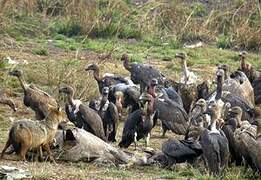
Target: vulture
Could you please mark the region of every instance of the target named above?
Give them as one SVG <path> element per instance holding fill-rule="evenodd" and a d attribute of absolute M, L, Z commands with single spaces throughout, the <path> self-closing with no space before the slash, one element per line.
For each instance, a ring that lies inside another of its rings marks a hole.
<path fill-rule="evenodd" d="M 259 71 L 254 69 L 251 65 L 252 64 L 247 63 L 245 59 L 246 59 L 246 54 L 248 54 L 244 51 L 242 52 L 240 52 L 239 56 L 240 62 L 240 66 L 239 70 L 245 73 L 250 82 L 253 83 L 253 82 L 256 78 L 260 78 L 261 77 L 261 73 L 260 69 Z"/>
<path fill-rule="evenodd" d="M 162 151 L 166 157 L 167 161 L 168 161 L 167 166 L 168 169 L 177 163 L 182 163 L 186 162 L 193 163 L 202 153 L 202 149 L 201 144 L 197 141 L 191 139 L 181 140 L 174 139 L 170 139 L 168 140 L 162 144 Z"/>
<path fill-rule="evenodd" d="M 136 84 L 140 84 L 140 91 L 141 93 L 145 91 L 146 88 L 149 84 L 151 79 L 155 78 L 158 80 L 159 84 L 164 85 L 165 79 L 164 75 L 158 70 L 151 66 L 146 65 L 142 64 L 135 63 L 131 63 L 127 54 L 123 54 L 121 58 L 121 59 L 123 62 L 124 68 L 131 73 L 131 80 Z"/>
<path fill-rule="evenodd" d="M 30 107 L 33 111 L 34 110 L 36 117 L 37 120 L 42 120 L 47 116 L 48 112 L 48 106 L 51 106 L 58 107 L 56 100 L 47 93 L 39 89 L 33 85 L 28 85 L 25 81 L 23 77 L 23 72 L 19 70 L 15 70 L 8 73 L 12 76 L 18 77 L 17 78 L 19 79 L 21 87 L 23 88 L 24 93 L 24 97 L 23 101 L 26 107 Z"/>
<path fill-rule="evenodd" d="M 261 77 L 258 78 L 257 78 L 253 81 L 252 85 L 254 90 L 255 102 L 256 106 L 257 105 L 261 104 Z"/>
<path fill-rule="evenodd" d="M 186 112 L 181 105 L 177 103 L 169 98 L 168 94 L 163 91 L 162 92 L 157 94 L 155 91 L 156 91 L 156 87 L 158 83 L 156 79 L 152 79 L 147 89 L 147 92 L 155 98 L 155 109 L 156 107 L 158 114 L 159 112 L 159 119 L 161 120 L 162 124 L 163 134 L 162 132 L 162 137 L 164 137 L 167 130 L 170 130 L 175 133 L 180 135 L 184 135 L 185 134 L 188 127 L 188 116 Z"/>
<path fill-rule="evenodd" d="M 241 121 L 242 113 L 242 109 L 238 106 L 236 106 L 229 109 L 227 116 L 226 116 L 224 125 L 222 126 L 222 130 L 226 136 L 228 140 L 229 144 L 230 157 L 230 161 L 228 162 L 233 163 L 234 161 L 237 166 L 241 165 L 242 161 L 242 157 L 241 157 L 239 148 L 237 146 L 235 138 L 234 133 L 238 126 Z"/>
<path fill-rule="evenodd" d="M 59 93 L 63 93 L 67 95 L 68 99 L 68 101 L 65 106 L 65 110 L 68 118 L 76 127 L 85 129 L 87 131 L 95 135 L 105 141 L 107 141 L 106 137 L 105 136 L 103 123 L 101 118 L 96 111 L 87 106 L 86 106 L 79 100 L 74 99 L 74 91 L 72 87 L 68 86 L 63 86 L 65 87 L 60 87 L 59 92 Z"/>
<path fill-rule="evenodd" d="M 172 101 L 175 102 L 181 106 L 183 106 L 183 104 L 182 100 L 180 96 L 173 87 L 170 87 L 166 88 L 161 86 L 160 87 L 157 79 L 153 78 L 150 83 L 150 84 L 147 88 L 147 92 L 153 96 L 155 98 L 161 96 L 162 96 L 163 99 L 167 99 Z"/>
<path fill-rule="evenodd" d="M 120 83 L 127 84 L 131 84 L 133 83 L 129 80 L 119 76 L 116 76 L 112 74 L 106 74 L 102 77 L 100 77 L 100 71 L 98 65 L 94 64 L 91 64 L 85 68 L 85 71 L 93 71 L 93 75 L 95 80 L 97 81 L 99 89 L 99 92 L 102 93 L 103 86 L 104 87 L 109 87 L 116 84 Z"/>
<path fill-rule="evenodd" d="M 255 171 L 257 170 L 256 165 L 255 165 L 258 160 L 260 160 L 260 146 L 257 145 L 256 143 L 257 127 L 256 125 L 252 125 L 247 121 L 242 121 L 240 124 L 240 128 L 237 129 L 234 134 L 238 150 L 239 148 L 240 150 L 240 155 L 243 157 L 245 165 L 245 168 L 248 168 L 249 166 Z"/>
<path fill-rule="evenodd" d="M 210 108 L 211 118 L 211 124 L 209 128 L 210 129 L 205 129 L 202 133 L 200 137 L 200 142 L 202 146 L 203 155 L 206 167 L 209 169 L 210 173 L 214 175 L 218 175 L 220 173 L 221 169 L 226 167 L 228 163 L 229 157 L 229 148 L 228 141 L 225 135 L 222 130 L 218 130 L 217 127 L 217 123 L 219 116 L 220 107 L 218 106 L 217 102 L 213 102 L 215 103 L 212 103 Z"/>
<path fill-rule="evenodd" d="M 17 109 L 16 105 L 13 100 L 5 97 L 0 97 L 0 104 L 8 105 L 14 112 L 18 110 Z"/>
<path fill-rule="evenodd" d="M 118 110 L 120 117 L 122 116 L 122 109 L 124 108 L 131 107 L 130 113 L 131 112 L 133 112 L 139 108 L 138 101 L 140 94 L 139 90 L 138 89 L 135 85 L 128 85 L 120 83 L 110 87 L 108 98 L 109 101 L 114 103 L 116 106 Z"/>
<path fill-rule="evenodd" d="M 139 103 L 140 109 L 137 110 L 129 114 L 123 128 L 122 138 L 119 144 L 120 147 L 127 148 L 134 142 L 135 146 L 135 150 L 137 145 L 137 141 L 141 139 L 141 138 L 145 138 L 145 142 L 146 148 L 149 144 L 150 132 L 152 129 L 156 124 L 158 117 L 157 113 L 154 106 L 155 100 L 151 95 L 147 93 L 143 93 L 140 97 L 139 99 Z"/>
<path fill-rule="evenodd" d="M 223 69 L 224 71 L 224 80 L 222 89 L 223 91 L 227 91 L 239 97 L 245 101 L 250 107 L 254 107 L 254 92 L 250 82 L 245 74 L 241 71 L 237 71 L 233 72 L 230 76 L 228 75 L 229 71 L 229 66 L 226 64 L 222 64 L 224 65 L 219 65 L 218 69 Z"/>
<path fill-rule="evenodd" d="M 200 123 L 199 119 L 202 118 L 203 113 L 207 110 L 207 102 L 203 99 L 199 99 L 194 106 L 191 111 L 189 115 L 190 123 L 193 125 L 199 125 L 199 121 Z"/>
<path fill-rule="evenodd" d="M 174 56 L 177 58 L 181 60 L 182 61 L 182 65 L 183 75 L 180 81 L 180 83 L 178 83 L 177 89 L 182 99 L 184 109 L 185 109 L 187 113 L 189 113 L 192 106 L 197 100 L 198 98 L 198 91 L 196 83 L 197 79 L 197 78 L 192 71 L 191 73 L 187 68 L 186 58 L 186 54 L 184 53 L 178 53 Z"/>
<path fill-rule="evenodd" d="M 217 70 L 216 74 L 216 78 L 217 86 L 216 90 L 207 97 L 206 100 L 207 104 L 212 101 L 215 100 L 217 101 L 219 106 L 223 108 L 226 103 L 230 103 L 232 107 L 236 106 L 240 106 L 241 107 L 243 111 L 243 115 L 242 118 L 246 118 L 247 120 L 252 121 L 254 116 L 254 110 L 252 104 L 251 106 L 245 101 L 247 100 L 242 99 L 242 96 L 230 91 L 229 90 L 229 89 L 224 90 L 224 86 L 225 82 L 224 83 L 225 71 L 223 70 L 224 69 L 219 67 Z M 225 81 L 231 80 L 233 81 L 232 79 L 229 78 Z M 238 80 L 234 80 L 235 81 L 237 81 Z"/>
<path fill-rule="evenodd" d="M 103 125 L 106 138 L 107 136 L 108 141 L 116 142 L 116 137 L 117 129 L 119 121 L 119 116 L 117 108 L 114 103 L 108 101 L 109 88 L 108 87 L 104 87 L 102 92 L 102 96 L 101 100 L 99 104 L 99 108 L 92 108 L 97 111 L 101 118 L 103 122 Z"/>

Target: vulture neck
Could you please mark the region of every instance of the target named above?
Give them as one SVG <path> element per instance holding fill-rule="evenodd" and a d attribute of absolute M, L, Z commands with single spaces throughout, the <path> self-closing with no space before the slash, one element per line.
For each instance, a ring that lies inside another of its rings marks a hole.
<path fill-rule="evenodd" d="M 228 71 L 226 70 L 224 70 L 224 78 L 225 80 L 229 78 L 228 73 Z"/>
<path fill-rule="evenodd" d="M 222 95 L 222 89 L 223 81 L 223 77 L 221 76 L 217 76 L 217 88 L 216 93 L 215 100 L 217 100 L 221 99 Z"/>
<path fill-rule="evenodd" d="M 100 103 L 100 107 L 99 111 L 101 111 L 106 103 L 108 99 L 108 95 L 103 95 Z"/>
<path fill-rule="evenodd" d="M 131 65 L 128 58 L 125 58 L 123 64 L 125 69 L 129 71 L 131 70 Z"/>
<path fill-rule="evenodd" d="M 93 69 L 93 75 L 96 81 L 98 82 L 102 81 L 101 80 L 99 72 L 99 69 L 95 69 L 94 71 Z"/>
<path fill-rule="evenodd" d="M 73 100 L 74 102 L 74 92 L 73 91 L 69 93 L 68 96 L 68 101 L 70 105 L 74 105 Z"/>
<path fill-rule="evenodd" d="M 241 57 L 240 63 L 241 69 L 241 70 L 245 70 L 246 68 L 246 66 L 245 57 Z"/>
<path fill-rule="evenodd" d="M 24 76 L 18 76 L 18 77 L 20 84 L 24 91 L 26 91 L 27 87 L 28 86 L 23 77 Z"/>
<path fill-rule="evenodd" d="M 186 85 L 189 77 L 188 76 L 188 71 L 186 59 L 182 59 L 183 63 L 182 62 L 182 67 L 185 78 L 185 83 Z"/>
<path fill-rule="evenodd" d="M 155 98 L 157 97 L 156 92 L 156 86 L 151 86 L 151 84 L 148 88 L 148 93 L 151 95 Z"/>

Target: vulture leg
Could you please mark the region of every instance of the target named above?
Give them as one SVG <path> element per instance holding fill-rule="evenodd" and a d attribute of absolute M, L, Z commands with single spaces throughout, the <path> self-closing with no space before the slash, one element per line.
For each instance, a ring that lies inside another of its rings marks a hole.
<path fill-rule="evenodd" d="M 150 134 L 149 132 L 145 137 L 145 147 L 147 148 L 149 144 Z"/>
<path fill-rule="evenodd" d="M 167 128 L 163 122 L 161 122 L 161 138 L 165 138 L 165 135 L 167 131 Z"/>
<path fill-rule="evenodd" d="M 137 132 L 135 132 L 134 135 L 134 139 L 135 151 L 137 148 Z"/>

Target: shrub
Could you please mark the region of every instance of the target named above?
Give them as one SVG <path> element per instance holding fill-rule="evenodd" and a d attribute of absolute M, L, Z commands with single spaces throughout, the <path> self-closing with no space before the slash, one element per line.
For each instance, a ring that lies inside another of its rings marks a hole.
<path fill-rule="evenodd" d="M 220 35 L 218 38 L 217 43 L 218 48 L 226 49 L 231 47 L 232 44 L 230 38 L 227 36 L 223 34 L 224 35 Z"/>

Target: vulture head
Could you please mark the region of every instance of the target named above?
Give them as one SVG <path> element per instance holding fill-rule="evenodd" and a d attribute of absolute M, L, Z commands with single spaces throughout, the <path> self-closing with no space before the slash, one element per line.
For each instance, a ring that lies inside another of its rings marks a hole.
<path fill-rule="evenodd" d="M 228 111 L 228 116 L 231 117 L 236 118 L 238 122 L 237 122 L 240 126 L 241 122 L 242 114 L 242 109 L 238 106 L 237 106 L 230 108 Z"/>
<path fill-rule="evenodd" d="M 144 114 L 144 116 L 152 114 L 154 110 L 154 100 L 153 96 L 148 93 L 142 93 L 140 97 L 139 98 L 139 106 L 142 113 L 143 116 Z"/>
<path fill-rule="evenodd" d="M 129 59 L 128 55 L 126 53 L 122 55 L 121 60 L 122 61 L 128 61 Z"/>
<path fill-rule="evenodd" d="M 20 77 L 24 74 L 23 73 L 21 70 L 16 70 L 9 72 L 9 75 L 13 76 Z"/>
<path fill-rule="evenodd" d="M 109 87 L 104 87 L 102 90 L 102 95 L 108 95 L 109 93 Z"/>
<path fill-rule="evenodd" d="M 0 102 L 7 105 L 11 108 L 12 108 L 12 109 L 15 113 L 17 111 L 17 107 L 13 100 L 8 98 L 2 98 L 1 97 Z"/>
<path fill-rule="evenodd" d="M 199 106 L 202 110 L 206 110 L 207 104 L 205 99 L 202 98 L 200 99 L 196 102 L 196 106 Z"/>
<path fill-rule="evenodd" d="M 229 69 L 229 65 L 227 64 L 223 64 L 218 66 L 219 69 L 223 69 L 224 71 L 225 79 L 229 78 L 228 77 Z"/>
<path fill-rule="evenodd" d="M 239 57 L 241 58 L 245 58 L 247 54 L 247 52 L 245 51 L 243 51 L 239 53 Z"/>
<path fill-rule="evenodd" d="M 86 66 L 85 71 L 92 71 L 90 70 L 94 71 L 98 71 L 99 69 L 98 65 L 94 64 L 93 64 Z"/>
<path fill-rule="evenodd" d="M 187 56 L 185 53 L 181 52 L 182 53 L 177 53 L 175 56 L 175 58 L 180 58 L 181 60 L 185 60 Z"/>
<path fill-rule="evenodd" d="M 63 93 L 69 95 L 70 93 L 70 95 L 74 94 L 74 90 L 71 86 L 65 85 L 67 86 L 63 86 L 59 88 L 59 93 Z"/>

